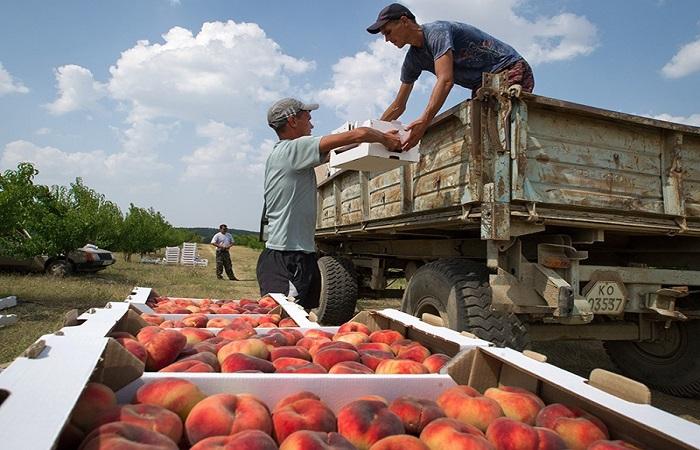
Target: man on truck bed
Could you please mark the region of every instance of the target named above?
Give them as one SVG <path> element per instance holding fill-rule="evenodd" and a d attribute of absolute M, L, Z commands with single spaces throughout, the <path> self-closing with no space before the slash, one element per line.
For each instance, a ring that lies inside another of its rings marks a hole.
<path fill-rule="evenodd" d="M 445 101 L 454 83 L 472 90 L 472 98 L 481 85 L 483 72 L 497 73 L 506 71 L 508 75 L 508 86 L 519 85 L 523 91 L 532 92 L 535 83 L 531 68 L 522 56 L 510 46 L 471 25 L 457 22 L 439 21 L 419 25 L 410 10 L 401 4 L 393 3 L 381 10 L 375 23 L 366 29 L 371 34 L 381 33 L 385 39 L 399 48 L 410 45 L 401 70 L 401 85 L 395 99 L 381 116 L 381 120 L 391 121 L 399 118 L 404 111 L 414 83 L 423 71 L 427 70 L 436 75 L 437 79 L 428 104 L 421 116 L 406 127 L 412 132 L 403 145 L 403 149 L 409 149 L 416 145 Z"/>
<path fill-rule="evenodd" d="M 264 194 L 268 223 L 268 239 L 258 261 L 256 272 L 261 294 L 281 293 L 296 297 L 304 308 L 308 310 L 319 306 L 321 278 L 316 259 L 314 238 L 316 218 L 316 180 L 314 168 L 324 162 L 330 151 L 350 144 L 367 143 L 381 143 L 391 151 L 401 151 L 401 141 L 396 132 L 384 133 L 371 128 L 360 127 L 346 132 L 319 137 L 311 136 L 312 125 L 310 111 L 318 109 L 318 104 L 305 104 L 297 99 L 285 98 L 272 105 L 268 111 L 267 120 L 270 127 L 274 129 L 279 139 L 266 161 L 264 185 Z"/>

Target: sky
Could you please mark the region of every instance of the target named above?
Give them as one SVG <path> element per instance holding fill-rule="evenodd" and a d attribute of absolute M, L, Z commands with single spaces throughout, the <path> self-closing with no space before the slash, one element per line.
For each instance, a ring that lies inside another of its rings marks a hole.
<path fill-rule="evenodd" d="M 365 31 L 386 3 L 367 0 L 342 1 L 132 0 L 0 0 L 0 172 L 17 167 L 18 162 L 31 161 L 39 171 L 36 183 L 67 185 L 78 177 L 126 211 L 130 204 L 158 209 L 176 227 L 215 227 L 224 221 L 231 228 L 258 230 L 261 212 L 265 160 L 276 140 L 266 121 L 266 109 L 279 98 L 293 96 L 322 105 L 313 115 L 314 135 L 326 135 L 347 120 L 364 120 L 378 117 L 394 97 L 399 85 L 399 73 L 404 51 Z M 421 24 L 442 19 L 469 23 L 514 46 L 533 66 L 536 94 L 607 109 L 700 126 L 700 0 L 404 0 Z M 417 83 L 401 121 L 408 124 L 419 116 L 427 102 L 435 77 L 425 72 Z M 455 85 L 443 108 L 448 108 L 471 96 L 469 90 Z"/>

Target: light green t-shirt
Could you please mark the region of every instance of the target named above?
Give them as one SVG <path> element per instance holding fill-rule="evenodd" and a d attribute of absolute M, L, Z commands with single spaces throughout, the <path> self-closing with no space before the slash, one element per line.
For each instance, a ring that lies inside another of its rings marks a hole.
<path fill-rule="evenodd" d="M 319 147 L 320 137 L 305 136 L 292 140 L 285 140 L 277 142 L 267 160 L 265 170 L 264 195 L 267 209 L 268 225 L 268 237 L 266 248 L 277 250 L 315 252 L 314 235 L 315 231 L 317 203 L 316 196 L 316 180 L 314 167 L 320 164 L 320 156 Z"/>

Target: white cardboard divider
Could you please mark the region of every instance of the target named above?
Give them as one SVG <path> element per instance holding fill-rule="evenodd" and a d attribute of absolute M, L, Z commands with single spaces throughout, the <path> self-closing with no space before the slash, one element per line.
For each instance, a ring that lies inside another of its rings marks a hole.
<path fill-rule="evenodd" d="M 130 294 L 126 297 L 125 302 L 142 305 L 141 304 L 145 305 L 150 296 L 152 292 L 152 288 L 148 287 L 135 287 Z"/>
<path fill-rule="evenodd" d="M 595 402 L 609 410 L 621 412 L 630 420 L 636 422 L 642 426 L 658 430 L 664 434 L 672 436 L 693 448 L 700 448 L 700 426 L 659 409 L 650 405 L 636 403 L 624 400 L 588 384 L 586 379 L 548 363 L 537 361 L 517 351 L 507 348 L 483 347 L 482 351 L 493 356 L 498 359 L 518 368 L 519 370 L 551 383 L 564 390 L 580 398 Z"/>
<path fill-rule="evenodd" d="M 449 375 L 384 375 L 380 376 L 368 375 L 286 374 L 249 374 L 245 373 L 233 374 L 204 373 L 202 374 L 178 374 L 178 378 L 185 378 L 197 384 L 204 393 L 208 395 L 219 393 L 250 393 L 261 399 L 271 408 L 283 397 L 302 391 L 309 391 L 317 394 L 335 413 L 344 405 L 362 396 L 371 395 L 380 395 L 391 402 L 398 397 L 409 394 L 427 398 L 436 399 L 442 391 L 457 384 Z M 116 393 L 120 403 L 130 403 L 137 389 L 143 385 L 159 379 L 173 377 L 172 373 L 148 372 Z"/>
<path fill-rule="evenodd" d="M 67 420 L 79 396 L 98 362 L 106 344 L 107 339 L 68 339 L 62 336 L 46 335 L 40 338 L 47 345 L 37 358 L 18 357 L 13 363 L 0 373 L 0 392 L 5 391 L 10 394 L 0 405 L 0 447 L 7 449 L 52 449 L 53 444 Z"/>

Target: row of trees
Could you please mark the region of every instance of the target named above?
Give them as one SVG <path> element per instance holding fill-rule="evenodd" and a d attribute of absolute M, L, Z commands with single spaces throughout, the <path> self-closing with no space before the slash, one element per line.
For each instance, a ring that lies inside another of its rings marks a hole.
<path fill-rule="evenodd" d="M 152 208 L 144 209 L 131 204 L 127 212 L 123 213 L 117 205 L 84 184 L 80 178 L 68 186 L 47 186 L 34 184 L 34 178 L 39 172 L 31 163 L 20 163 L 16 170 L 8 170 L 0 175 L 0 254 L 10 256 L 54 255 L 64 253 L 89 243 L 115 251 L 125 252 L 128 260 L 134 254 L 145 254 L 167 246 L 175 246 L 187 241 L 199 242 L 201 238 L 192 232 L 175 228 L 159 213 Z"/>

